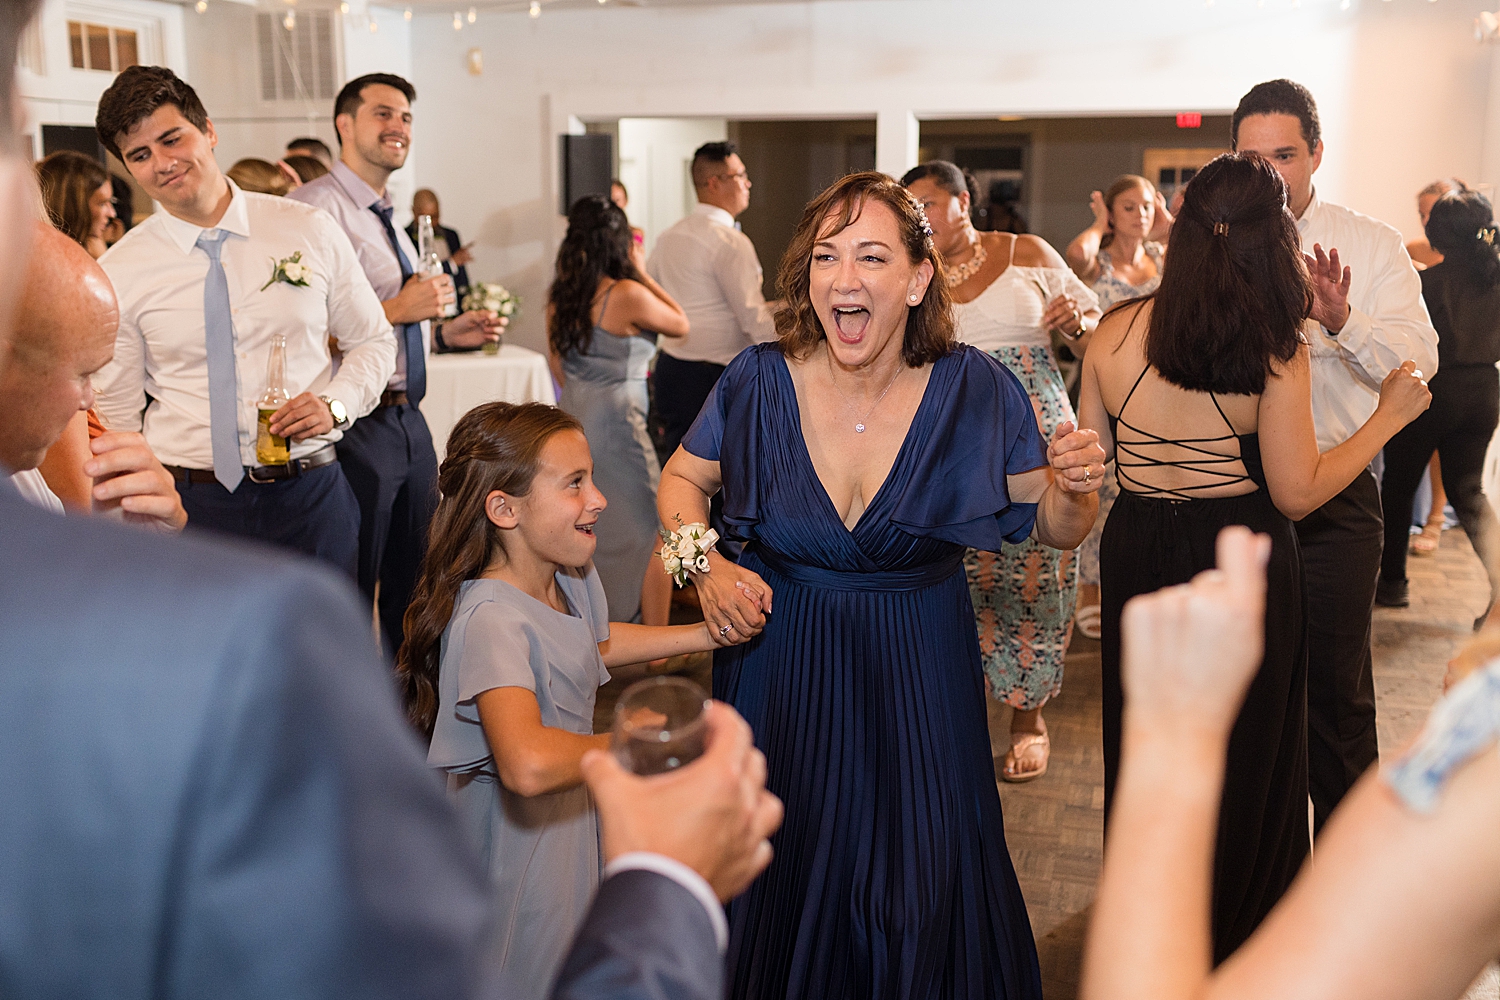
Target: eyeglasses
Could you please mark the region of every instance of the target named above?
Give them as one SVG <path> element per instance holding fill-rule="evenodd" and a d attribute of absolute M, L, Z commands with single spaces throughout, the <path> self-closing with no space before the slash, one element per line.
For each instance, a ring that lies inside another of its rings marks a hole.
<path fill-rule="evenodd" d="M 738 172 L 716 175 L 719 179 L 729 181 L 736 181 L 741 180 L 748 181 L 748 172 L 744 170 Z"/>

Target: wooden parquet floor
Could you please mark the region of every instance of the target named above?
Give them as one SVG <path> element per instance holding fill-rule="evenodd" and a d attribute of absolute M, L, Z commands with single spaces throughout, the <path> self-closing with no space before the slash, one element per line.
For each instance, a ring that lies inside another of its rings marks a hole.
<path fill-rule="evenodd" d="M 1072 1000 L 1076 997 L 1083 942 L 1102 855 L 1103 777 L 1098 643 L 1076 635 L 1067 659 L 1063 693 L 1044 710 L 1053 745 L 1048 774 L 1022 786 L 998 782 L 1004 808 L 1006 835 L 1037 941 L 1045 1000 Z M 1484 573 L 1461 529 L 1446 531 L 1438 554 L 1408 560 L 1412 605 L 1404 609 L 1377 608 L 1374 620 L 1374 664 L 1380 746 L 1383 755 L 1401 746 L 1416 733 L 1439 694 L 1446 662 L 1471 635 L 1472 619 L 1483 611 L 1488 589 Z M 1009 740 L 1009 709 L 994 702 L 990 706 L 990 727 L 997 779 Z"/>

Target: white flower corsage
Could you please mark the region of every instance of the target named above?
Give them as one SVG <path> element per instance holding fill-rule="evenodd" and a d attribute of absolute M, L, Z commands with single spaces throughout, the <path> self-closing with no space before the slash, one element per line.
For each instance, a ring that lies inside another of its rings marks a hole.
<path fill-rule="evenodd" d="M 303 252 L 299 251 L 279 261 L 273 260 L 273 272 L 271 277 L 262 287 L 261 292 L 278 282 L 298 287 L 308 287 L 313 273 L 310 266 L 301 262 Z"/>
<path fill-rule="evenodd" d="M 469 287 L 461 304 L 464 311 L 486 311 L 493 312 L 503 317 L 511 317 L 519 307 L 520 299 L 500 284 L 492 282 L 473 282 Z"/>
<path fill-rule="evenodd" d="M 664 543 L 661 552 L 661 558 L 665 568 L 678 587 L 686 586 L 688 572 L 709 573 L 708 555 L 714 548 L 719 536 L 717 532 L 701 523 L 686 524 L 674 532 L 660 531 Z"/>

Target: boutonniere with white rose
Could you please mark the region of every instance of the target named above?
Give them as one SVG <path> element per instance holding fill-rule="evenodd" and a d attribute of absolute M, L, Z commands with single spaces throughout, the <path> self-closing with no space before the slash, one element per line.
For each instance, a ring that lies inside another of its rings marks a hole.
<path fill-rule="evenodd" d="M 313 275 L 310 266 L 302 262 L 302 253 L 299 251 L 279 261 L 273 260 L 273 272 L 271 277 L 261 289 L 263 291 L 277 283 L 283 283 L 296 287 L 309 287 L 309 280 Z"/>

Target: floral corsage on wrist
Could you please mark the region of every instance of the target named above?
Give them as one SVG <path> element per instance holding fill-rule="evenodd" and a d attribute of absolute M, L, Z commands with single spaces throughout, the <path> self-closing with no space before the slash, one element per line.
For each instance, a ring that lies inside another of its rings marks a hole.
<path fill-rule="evenodd" d="M 262 292 L 277 282 L 299 287 L 308 287 L 313 273 L 309 265 L 302 263 L 302 252 L 298 251 L 290 256 L 279 261 L 273 260 L 273 272 L 269 280 L 261 287 Z"/>
<path fill-rule="evenodd" d="M 679 519 L 680 530 L 669 532 L 662 529 L 660 533 L 664 543 L 661 552 L 661 558 L 666 570 L 678 587 L 686 586 L 689 572 L 706 573 L 710 571 L 708 557 L 719 538 L 718 532 L 701 523 L 682 524 Z"/>

